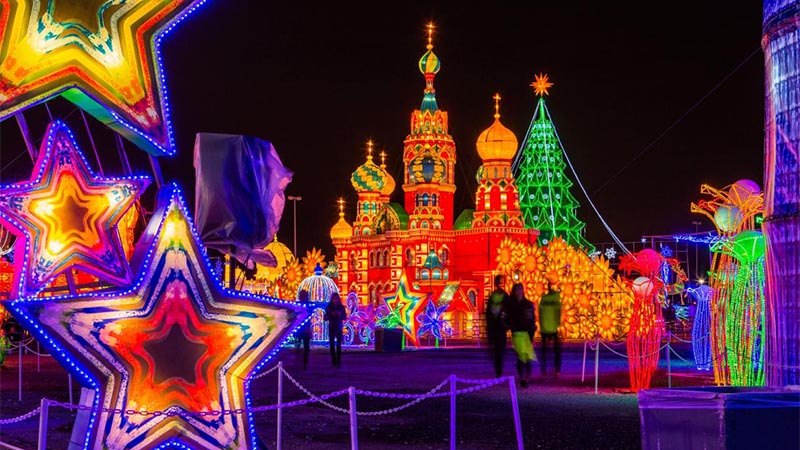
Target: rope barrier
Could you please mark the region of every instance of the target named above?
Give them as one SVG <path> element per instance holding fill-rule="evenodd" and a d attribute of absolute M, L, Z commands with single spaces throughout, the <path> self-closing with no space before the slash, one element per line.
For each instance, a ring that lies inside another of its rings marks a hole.
<path fill-rule="evenodd" d="M 41 407 L 38 407 L 33 410 L 27 413 L 13 418 L 5 419 L 0 419 L 0 425 L 7 425 L 20 422 L 26 420 L 40 413 Z"/>

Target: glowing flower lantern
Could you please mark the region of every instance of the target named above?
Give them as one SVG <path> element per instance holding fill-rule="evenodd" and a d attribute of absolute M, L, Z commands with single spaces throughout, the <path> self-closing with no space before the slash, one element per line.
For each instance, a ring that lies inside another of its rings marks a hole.
<path fill-rule="evenodd" d="M 694 359 L 697 369 L 706 371 L 712 369 L 711 325 L 710 301 L 712 290 L 708 285 L 701 285 L 696 288 L 689 288 L 688 292 L 697 302 L 693 324 L 692 333 L 692 342 Z"/>
<path fill-rule="evenodd" d="M 142 148 L 157 156 L 174 154 L 174 145 L 169 114 L 170 109 L 165 87 L 165 77 L 161 62 L 160 48 L 163 38 L 180 22 L 199 7 L 206 0 L 181 0 L 166 2 L 145 1 L 135 2 L 111 1 L 89 3 L 58 0 L 14 0 L 0 2 L 0 122 L 18 112 L 58 95 L 65 97 Z"/>
<path fill-rule="evenodd" d="M 764 237 L 760 231 L 746 230 L 740 232 L 730 240 L 724 240 L 715 245 L 715 251 L 732 255 L 739 263 L 733 275 L 731 294 L 727 305 L 725 327 L 725 336 L 728 366 L 731 384 L 735 386 L 758 386 L 764 383 L 764 309 L 764 273 L 765 269 L 764 258 Z"/>
<path fill-rule="evenodd" d="M 707 185 L 701 185 L 701 193 L 712 196 L 710 200 L 703 200 L 691 204 L 691 211 L 705 215 L 715 226 L 722 241 L 730 242 L 737 233 L 755 228 L 755 216 L 763 211 L 764 196 L 757 184 L 749 180 L 740 180 L 723 189 L 717 189 Z M 710 308 L 711 316 L 711 339 L 715 382 L 719 385 L 728 385 L 732 382 L 728 359 L 729 344 L 726 337 L 728 327 L 727 322 L 733 298 L 734 281 L 739 270 L 739 262 L 730 251 L 714 251 L 724 248 L 716 244 L 712 249 L 713 254 L 708 283 L 711 290 Z"/>
<path fill-rule="evenodd" d="M 80 151 L 70 130 L 63 122 L 57 121 L 49 125 L 41 146 L 33 175 L 28 182 L 0 186 L 0 224 L 16 234 L 15 251 L 14 287 L 11 293 L 12 297 L 35 295 L 62 273 L 73 267 L 89 273 L 107 282 L 120 286 L 130 283 L 132 276 L 120 235 L 119 225 L 126 213 L 150 182 L 148 177 L 109 178 L 99 177 L 94 174 Z"/>
<path fill-rule="evenodd" d="M 57 297 L 49 301 L 33 298 L 20 299 L 8 305 L 12 312 L 84 386 L 94 391 L 87 434 L 82 443 L 83 447 L 120 449 L 177 447 L 184 448 L 258 448 L 251 412 L 232 415 L 218 412 L 251 408 L 249 386 L 252 378 L 276 352 L 281 342 L 306 316 L 304 308 L 273 298 L 260 297 L 224 289 L 215 275 L 176 186 L 167 186 L 159 193 L 158 206 L 135 251 L 134 260 L 138 276 L 131 289 L 117 293 L 94 293 Z"/>

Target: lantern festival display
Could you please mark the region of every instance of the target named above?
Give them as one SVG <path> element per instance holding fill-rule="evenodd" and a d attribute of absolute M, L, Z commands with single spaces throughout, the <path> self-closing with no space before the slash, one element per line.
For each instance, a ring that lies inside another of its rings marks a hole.
<path fill-rule="evenodd" d="M 696 307 L 692 331 L 692 339 L 693 353 L 697 369 L 706 371 L 711 370 L 712 366 L 711 327 L 711 322 L 710 301 L 712 290 L 708 285 L 703 284 L 695 288 L 689 288 L 688 293 L 696 300 Z"/>
<path fill-rule="evenodd" d="M 419 334 L 418 332 L 420 324 L 417 317 L 423 310 L 428 299 L 424 294 L 417 292 L 413 292 L 404 271 L 399 281 L 397 291 L 392 295 L 385 296 L 383 299 L 388 309 L 390 316 L 396 317 L 403 330 L 408 342 L 415 346 L 419 345 L 418 340 Z"/>
<path fill-rule="evenodd" d="M 122 178 L 99 177 L 94 174 L 80 151 L 70 130 L 63 122 L 56 121 L 49 125 L 41 145 L 33 174 L 28 182 L 0 186 L 0 224 L 17 235 L 14 251 L 16 261 L 11 292 L 12 297 L 33 296 L 69 268 L 80 269 L 116 286 L 128 284 L 133 280 L 120 236 L 121 221 L 135 201 L 150 182 L 149 178 L 141 176 Z"/>
<path fill-rule="evenodd" d="M 257 448 L 251 412 L 242 410 L 251 406 L 248 394 L 251 378 L 277 351 L 282 340 L 306 318 L 305 308 L 278 299 L 256 296 L 224 289 L 214 274 L 176 186 L 165 186 L 159 194 L 157 209 L 136 247 L 133 262 L 137 276 L 131 288 L 115 293 L 104 292 L 77 294 L 48 298 L 21 298 L 9 304 L 10 310 L 84 386 L 93 390 L 88 430 L 83 443 L 84 448 L 126 449 L 184 445 L 194 448 Z"/>
<path fill-rule="evenodd" d="M 721 189 L 714 188 L 708 185 L 701 185 L 700 192 L 711 197 L 691 204 L 691 212 L 702 214 L 709 218 L 716 228 L 720 242 L 730 242 L 740 231 L 755 229 L 755 217 L 763 211 L 764 196 L 757 184 L 750 180 L 743 179 Z M 713 256 L 709 272 L 708 285 L 712 290 L 710 302 L 712 358 L 716 385 L 730 385 L 732 381 L 728 353 L 731 344 L 727 340 L 728 321 L 732 310 L 731 302 L 738 301 L 733 298 L 736 276 L 740 264 L 731 251 L 719 251 L 724 247 L 717 245 L 711 248 Z"/>
<path fill-rule="evenodd" d="M 5 0 L 0 3 L 0 121 L 60 94 L 152 155 L 171 155 L 175 152 L 169 114 L 170 110 L 160 51 L 162 40 L 179 23 L 203 4 L 206 0 L 148 1 L 110 1 L 89 3 L 61 0 Z"/>

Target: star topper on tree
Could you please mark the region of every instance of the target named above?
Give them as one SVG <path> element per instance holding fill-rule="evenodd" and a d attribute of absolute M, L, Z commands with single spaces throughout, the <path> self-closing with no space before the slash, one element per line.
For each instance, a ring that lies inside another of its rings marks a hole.
<path fill-rule="evenodd" d="M 175 152 L 170 120 L 170 110 L 160 49 L 162 39 L 178 24 L 207 0 L 141 1 L 110 0 L 94 2 L 80 2 L 60 0 L 0 0 L 0 121 L 56 95 L 62 95 L 154 156 L 171 155 Z"/>

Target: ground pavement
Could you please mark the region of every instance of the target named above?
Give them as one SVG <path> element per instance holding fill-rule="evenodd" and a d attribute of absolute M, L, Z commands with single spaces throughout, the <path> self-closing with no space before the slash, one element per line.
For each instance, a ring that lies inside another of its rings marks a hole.
<path fill-rule="evenodd" d="M 597 395 L 595 394 L 594 353 L 588 349 L 585 378 L 581 381 L 584 345 L 580 342 L 565 345 L 563 369 L 558 379 L 540 377 L 538 367 L 534 362 L 532 383 L 524 389 L 516 383 L 525 449 L 641 449 L 639 414 L 637 395 L 628 391 L 627 361 L 601 345 Z M 494 373 L 486 350 L 478 348 L 429 348 L 393 353 L 379 353 L 367 348 L 345 348 L 340 369 L 332 367 L 327 347 L 313 348 L 308 369 L 302 369 L 302 349 L 284 348 L 265 370 L 280 362 L 295 381 L 283 378 L 284 402 L 308 398 L 298 385 L 318 396 L 352 386 L 364 390 L 394 393 L 417 394 L 428 392 L 452 374 L 462 378 L 492 380 Z M 404 409 L 390 413 L 358 416 L 358 448 L 389 450 L 449 449 L 450 411 L 449 397 L 426 399 Z M 459 449 L 514 449 L 516 442 L 508 383 L 457 396 L 456 435 Z M 0 374 L 0 420 L 17 416 L 37 408 L 42 397 L 68 402 L 68 377 L 65 371 L 50 358 L 26 354 L 23 358 L 23 401 L 18 401 L 18 355 L 9 355 Z M 283 410 L 282 448 L 286 450 L 346 449 L 350 447 L 349 415 L 318 403 Z M 36 448 L 39 421 L 37 416 L 18 423 L 0 426 L 0 441 L 26 450 Z M 49 449 L 65 449 L 75 416 L 70 411 L 51 407 L 47 437 Z M 714 380 L 710 373 L 696 371 L 692 365 L 673 356 L 671 360 L 672 387 L 712 385 Z M 277 371 L 253 381 L 251 388 L 254 406 L 273 405 L 277 400 Z M 276 448 L 276 412 L 270 411 L 255 414 L 256 429 L 266 448 Z M 356 403 L 358 412 L 382 412 L 404 404 L 409 400 L 359 396 Z M 669 382 L 663 350 L 659 368 L 653 378 L 652 387 L 666 387 Z M 509 348 L 506 354 L 504 375 L 515 375 L 514 352 Z M 347 409 L 347 395 L 330 399 L 332 405 Z M 678 354 L 691 361 L 691 349 L 685 345 L 677 347 Z M 623 345 L 611 348 L 616 352 L 625 353 Z M 73 384 L 76 402 L 81 388 Z M 470 387 L 459 383 L 458 388 Z"/>

